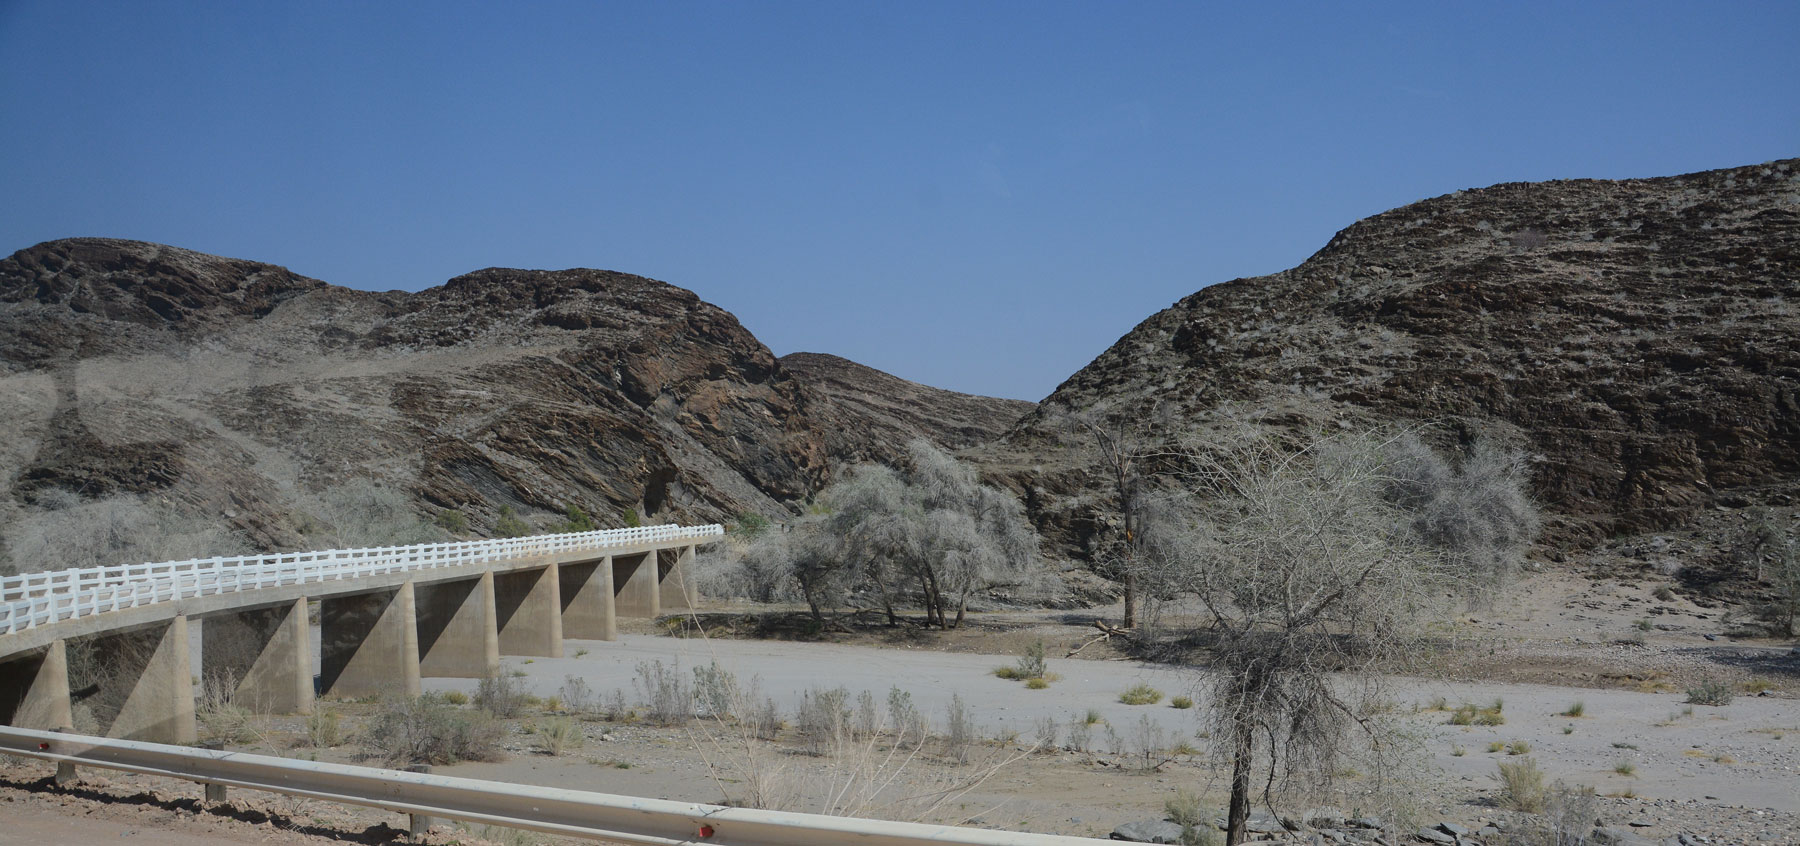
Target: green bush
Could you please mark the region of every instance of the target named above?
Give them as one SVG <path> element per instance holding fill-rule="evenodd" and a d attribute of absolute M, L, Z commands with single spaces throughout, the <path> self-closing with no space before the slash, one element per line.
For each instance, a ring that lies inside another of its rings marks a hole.
<path fill-rule="evenodd" d="M 468 522 L 466 517 L 461 511 L 452 509 L 444 509 L 437 514 L 433 522 L 438 526 L 455 535 L 465 534 L 468 530 Z"/>
<path fill-rule="evenodd" d="M 1138 683 L 1120 694 L 1119 701 L 1124 704 L 1131 705 L 1146 705 L 1158 703 L 1163 697 L 1162 692 L 1145 683 Z"/>
<path fill-rule="evenodd" d="M 1735 695 L 1732 686 L 1727 682 L 1716 680 L 1709 680 L 1696 687 L 1688 688 L 1686 703 L 1713 706 L 1721 706 L 1729 704 L 1733 701 Z"/>
<path fill-rule="evenodd" d="M 623 512 L 622 521 L 626 527 L 638 528 L 641 524 L 640 518 L 635 508 L 628 508 Z"/>
<path fill-rule="evenodd" d="M 763 515 L 747 511 L 739 514 L 732 528 L 732 532 L 748 540 L 753 540 L 765 534 L 771 526 L 771 522 Z"/>
<path fill-rule="evenodd" d="M 566 521 L 557 528 L 559 533 L 573 533 L 594 531 L 595 527 L 589 517 L 582 509 L 575 505 L 568 505 L 565 512 Z"/>
<path fill-rule="evenodd" d="M 525 536 L 531 533 L 530 526 L 518 517 L 511 506 L 502 506 L 493 531 L 494 537 L 508 538 Z"/>
<path fill-rule="evenodd" d="M 1176 696 L 1170 700 L 1171 707 L 1184 710 L 1190 709 L 1194 706 L 1194 702 L 1190 697 L 1184 696 Z"/>

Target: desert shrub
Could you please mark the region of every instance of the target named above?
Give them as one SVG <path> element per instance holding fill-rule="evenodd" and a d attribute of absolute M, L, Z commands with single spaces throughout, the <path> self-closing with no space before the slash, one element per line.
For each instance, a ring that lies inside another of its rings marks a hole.
<path fill-rule="evenodd" d="M 625 527 L 634 528 L 641 526 L 641 520 L 636 508 L 628 508 L 621 514 L 621 521 Z"/>
<path fill-rule="evenodd" d="M 197 699 L 195 713 L 199 739 L 202 745 L 211 746 L 237 745 L 256 741 L 258 734 L 253 727 L 251 710 L 235 703 L 229 694 L 230 686 L 224 679 L 211 679 L 202 685 L 202 695 Z"/>
<path fill-rule="evenodd" d="M 386 701 L 363 733 L 363 744 L 390 765 L 449 764 L 464 760 L 497 761 L 501 756 L 502 727 L 487 712 L 460 709 L 445 702 L 439 695 L 427 694 L 423 696 Z"/>
<path fill-rule="evenodd" d="M 497 717 L 508 718 L 516 717 L 527 704 L 528 696 L 517 678 L 506 672 L 502 672 L 496 675 L 483 678 L 478 683 L 477 690 L 472 700 L 474 706 Z"/>
<path fill-rule="evenodd" d="M 1566 710 L 1559 715 L 1574 718 L 1579 718 L 1585 715 L 1585 704 L 1582 700 L 1577 700 Z"/>
<path fill-rule="evenodd" d="M 640 662 L 637 666 L 637 675 L 633 682 L 648 709 L 646 716 L 653 723 L 664 726 L 686 725 L 695 713 L 693 688 L 682 678 L 678 661 L 668 666 L 658 659 L 648 662 Z"/>
<path fill-rule="evenodd" d="M 1037 640 L 1027 647 L 1024 653 L 1015 664 L 1018 679 L 1038 679 L 1044 677 L 1047 669 L 1045 657 L 1045 647 L 1042 640 Z"/>
<path fill-rule="evenodd" d="M 1499 702 L 1492 706 L 1484 707 L 1469 703 L 1464 703 L 1452 712 L 1447 724 L 1463 726 L 1496 726 L 1505 724 L 1505 719 Z"/>
<path fill-rule="evenodd" d="M 849 694 L 844 687 L 829 690 L 815 689 L 803 693 L 801 703 L 796 714 L 796 725 L 804 753 L 817 756 L 829 755 L 838 750 L 849 740 L 851 728 L 851 715 L 847 705 Z"/>
<path fill-rule="evenodd" d="M 1614 772 L 1620 775 L 1627 776 L 1634 776 L 1636 772 L 1636 767 L 1634 762 L 1627 759 L 1619 761 L 1613 768 Z"/>
<path fill-rule="evenodd" d="M 1546 800 L 1545 777 L 1533 758 L 1526 757 L 1514 762 L 1497 762 L 1498 776 L 1501 787 L 1499 802 L 1503 808 L 1528 813 L 1539 813 L 1544 809 Z"/>
<path fill-rule="evenodd" d="M 1532 750 L 1529 742 L 1522 740 L 1515 740 L 1507 745 L 1507 755 L 1518 756 L 1527 754 Z"/>
<path fill-rule="evenodd" d="M 510 505 L 501 506 L 493 531 L 493 537 L 504 538 L 522 537 L 531 534 L 531 527 L 518 517 Z"/>
<path fill-rule="evenodd" d="M 337 548 L 407 545 L 439 541 L 444 538 L 446 531 L 417 511 L 411 496 L 402 491 L 365 479 L 338 484 L 301 499 L 298 504 L 303 514 L 303 530 L 318 543 Z"/>
<path fill-rule="evenodd" d="M 1174 795 L 1165 801 L 1165 819 L 1182 826 L 1200 826 L 1209 824 L 1211 820 L 1199 794 L 1178 788 Z"/>
<path fill-rule="evenodd" d="M 887 706 L 890 729 L 895 733 L 897 745 L 909 741 L 916 746 L 923 744 L 928 733 L 927 723 L 923 713 L 916 707 L 909 693 L 893 686 L 889 692 Z"/>
<path fill-rule="evenodd" d="M 1037 719 L 1034 723 L 1034 740 L 1033 747 L 1035 751 L 1042 752 L 1054 751 L 1057 747 L 1057 743 L 1060 733 L 1056 720 L 1050 716 Z"/>
<path fill-rule="evenodd" d="M 704 715 L 719 719 L 735 716 L 735 705 L 741 693 L 735 675 L 719 666 L 716 661 L 704 666 L 693 667 L 694 683 L 694 697 Z"/>
<path fill-rule="evenodd" d="M 1541 817 L 1531 821 L 1537 843 L 1543 846 L 1584 846 L 1592 841 L 1595 821 L 1599 814 L 1598 800 L 1593 788 L 1585 786 L 1570 787 L 1559 781 L 1547 792 Z"/>
<path fill-rule="evenodd" d="M 1080 718 L 1070 720 L 1067 731 L 1068 745 L 1071 750 L 1080 753 L 1087 753 L 1091 747 L 1092 737 L 1092 724 Z"/>
<path fill-rule="evenodd" d="M 583 678 L 569 674 L 559 689 L 558 695 L 570 712 L 577 715 L 586 715 L 594 712 L 598 704 L 596 695 Z"/>
<path fill-rule="evenodd" d="M 444 700 L 450 704 L 457 705 L 466 705 L 470 701 L 468 695 L 460 691 L 445 691 L 440 694 Z"/>
<path fill-rule="evenodd" d="M 565 750 L 579 748 L 584 743 L 585 737 L 578 723 L 566 717 L 556 717 L 544 721 L 538 724 L 533 733 L 537 740 L 540 750 L 552 756 L 561 756 Z"/>
<path fill-rule="evenodd" d="M 765 697 L 752 708 L 747 720 L 750 731 L 756 738 L 771 742 L 777 738 L 782 726 L 782 721 L 779 708 L 771 697 Z"/>
<path fill-rule="evenodd" d="M 946 732 L 943 738 L 944 754 L 951 760 L 960 764 L 968 762 L 970 749 L 976 738 L 976 731 L 971 711 L 958 694 L 953 694 L 952 699 L 947 708 Z"/>
<path fill-rule="evenodd" d="M 1729 704 L 1733 701 L 1735 695 L 1732 686 L 1727 682 L 1716 680 L 1708 680 L 1695 687 L 1688 688 L 1686 702 L 1692 704 L 1715 706 L 1721 706 Z"/>
<path fill-rule="evenodd" d="M 1028 689 L 1035 690 L 1047 689 L 1051 683 L 1045 678 L 1041 677 L 1027 679 L 1024 686 Z"/>
<path fill-rule="evenodd" d="M 1183 710 L 1190 709 L 1194 706 L 1193 700 L 1187 696 L 1176 696 L 1170 700 L 1170 706 L 1174 708 Z"/>
<path fill-rule="evenodd" d="M 314 748 L 331 748 L 342 742 L 341 718 L 337 710 L 316 703 L 313 712 L 307 716 L 306 726 L 309 745 Z"/>
<path fill-rule="evenodd" d="M 1139 682 L 1119 695 L 1118 702 L 1129 705 L 1146 705 L 1158 703 L 1163 697 L 1162 692 L 1147 684 Z"/>
<path fill-rule="evenodd" d="M 879 714 L 874 696 L 870 691 L 864 690 L 858 696 L 855 716 L 854 735 L 859 739 L 866 739 L 874 736 L 880 728 L 880 721 Z"/>
<path fill-rule="evenodd" d="M 1159 722 L 1153 720 L 1147 715 L 1142 715 L 1134 728 L 1131 739 L 1131 755 L 1141 770 L 1158 770 L 1172 759 L 1167 731 Z"/>

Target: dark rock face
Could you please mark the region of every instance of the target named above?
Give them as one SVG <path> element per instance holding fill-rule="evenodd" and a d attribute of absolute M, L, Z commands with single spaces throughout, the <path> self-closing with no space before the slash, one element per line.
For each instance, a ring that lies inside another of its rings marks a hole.
<path fill-rule="evenodd" d="M 440 507 L 464 510 L 479 530 L 504 506 L 545 516 L 576 504 L 607 525 L 631 508 L 649 520 L 717 521 L 747 510 L 779 514 L 827 483 L 831 461 L 882 454 L 861 439 L 990 431 L 1020 405 L 969 398 L 912 385 L 916 411 L 934 429 L 902 433 L 908 422 L 869 426 L 856 405 L 822 396 L 789 371 L 730 314 L 671 284 L 606 270 L 481 270 L 417 294 L 346 290 L 272 266 L 138 242 L 78 238 L 37 245 L 0 262 L 0 386 L 9 395 L 0 424 L 13 437 L 0 453 L 0 528 L 30 518 L 42 497 L 150 496 L 228 521 L 262 547 L 302 544 L 294 505 L 306 493 L 361 478 L 408 493 L 423 514 Z M 911 384 L 844 362 L 860 379 Z"/>
<path fill-rule="evenodd" d="M 1102 514 L 1065 505 L 1084 487 L 1072 467 L 1027 468 L 1023 458 L 1080 446 L 1059 429 L 1058 415 L 1091 409 L 1156 438 L 1158 418 L 1186 423 L 1233 404 L 1274 425 L 1385 421 L 1432 422 L 1446 444 L 1487 431 L 1535 454 L 1535 495 L 1546 511 L 1549 542 L 1585 545 L 1615 535 L 1678 525 L 1704 506 L 1790 496 L 1800 479 L 1800 159 L 1661 179 L 1506 184 L 1434 198 L 1359 221 L 1294 270 L 1207 287 L 1146 320 L 1064 384 L 1001 441 L 977 453 L 1044 505 L 1035 510 L 1043 527 L 1076 550 Z"/>
<path fill-rule="evenodd" d="M 780 366 L 808 385 L 820 401 L 814 406 L 815 416 L 826 429 L 830 455 L 839 460 L 892 461 L 908 441 L 922 436 L 948 449 L 962 449 L 990 441 L 1035 408 L 1035 403 L 962 394 L 921 385 L 833 355 L 801 352 L 780 357 Z"/>

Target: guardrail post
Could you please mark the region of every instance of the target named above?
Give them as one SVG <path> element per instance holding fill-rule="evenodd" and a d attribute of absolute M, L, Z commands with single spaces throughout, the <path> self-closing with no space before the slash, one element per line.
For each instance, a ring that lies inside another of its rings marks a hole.
<path fill-rule="evenodd" d="M 400 694 L 411 698 L 420 694 L 420 670 L 413 582 L 405 582 L 399 588 L 321 600 L 321 690 L 326 694 L 343 697 Z"/>
<path fill-rule="evenodd" d="M 477 678 L 495 676 L 500 669 L 494 574 L 489 571 L 476 578 L 417 585 L 416 594 L 420 671 L 423 676 Z"/>
<path fill-rule="evenodd" d="M 660 598 L 657 583 L 658 568 L 657 553 L 653 550 L 649 552 L 627 555 L 620 554 L 614 555 L 612 560 L 615 595 L 615 606 L 618 617 L 656 617 L 660 612 Z"/>
<path fill-rule="evenodd" d="M 110 664 L 112 671 L 96 695 L 106 701 L 122 701 L 105 734 L 110 737 L 174 744 L 191 744 L 197 740 L 193 673 L 191 667 L 187 616 L 178 615 L 168 622 L 136 631 L 97 637 L 96 652 Z"/>
<path fill-rule="evenodd" d="M 617 640 L 612 556 L 607 556 L 595 561 L 560 564 L 560 594 L 562 602 L 562 624 L 565 637 L 581 639 Z"/>
<path fill-rule="evenodd" d="M 0 724 L 45 730 L 71 729 L 73 724 L 68 675 L 66 642 L 58 638 L 41 652 L 19 656 L 0 665 Z"/>
<path fill-rule="evenodd" d="M 202 682 L 209 685 L 230 684 L 232 703 L 261 714 L 310 713 L 315 696 L 306 598 L 279 606 L 227 613 L 202 618 Z"/>
<path fill-rule="evenodd" d="M 672 560 L 666 567 L 661 564 L 662 554 L 658 552 L 659 564 L 659 589 L 660 613 L 680 612 L 694 609 L 697 605 L 697 592 L 691 578 L 696 546 L 691 544 L 673 550 Z"/>
<path fill-rule="evenodd" d="M 206 803 L 211 804 L 222 804 L 228 801 L 227 796 L 227 786 L 223 784 L 208 783 L 204 783 L 204 798 Z"/>
<path fill-rule="evenodd" d="M 498 574 L 494 579 L 500 651 L 504 654 L 552 657 L 563 657 L 559 566 L 551 563 L 544 569 L 521 570 Z"/>

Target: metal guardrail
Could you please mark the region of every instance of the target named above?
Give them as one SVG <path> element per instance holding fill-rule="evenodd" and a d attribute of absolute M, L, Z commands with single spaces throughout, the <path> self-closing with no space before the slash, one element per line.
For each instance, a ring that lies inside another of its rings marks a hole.
<path fill-rule="evenodd" d="M 1087 838 L 739 808 L 442 776 L 15 728 L 0 727 L 0 752 L 65 763 L 163 776 L 215 785 L 267 791 L 419 815 L 593 839 L 662 846 L 703 843 L 737 846 L 915 846 L 919 844 L 963 844 L 967 846 L 1093 846 L 1114 842 Z"/>
<path fill-rule="evenodd" d="M 0 578 L 0 636 L 59 621 L 150 604 L 274 586 L 349 579 L 383 573 L 459 566 L 539 556 L 687 540 L 701 541 L 724 534 L 721 525 L 689 527 L 670 525 L 439 544 L 269 554 L 38 572 Z"/>

